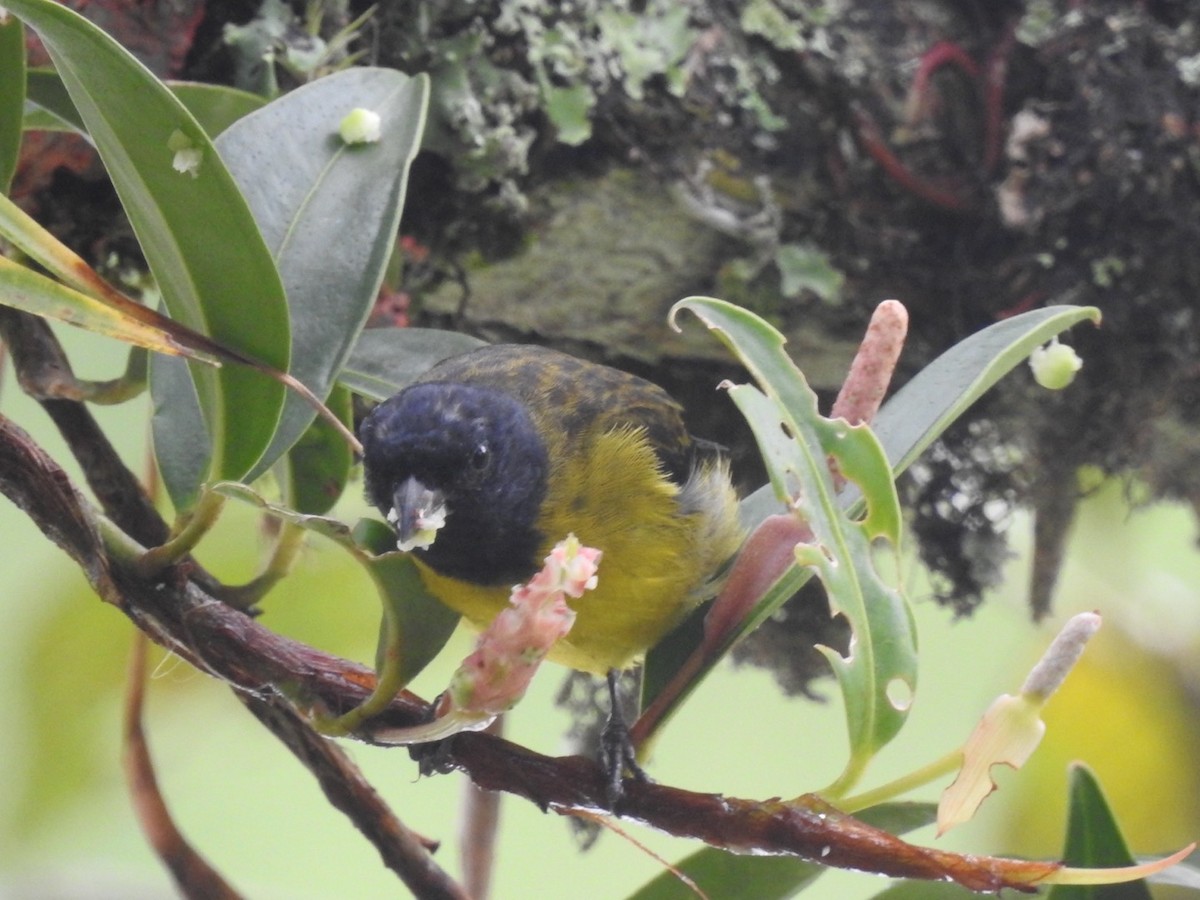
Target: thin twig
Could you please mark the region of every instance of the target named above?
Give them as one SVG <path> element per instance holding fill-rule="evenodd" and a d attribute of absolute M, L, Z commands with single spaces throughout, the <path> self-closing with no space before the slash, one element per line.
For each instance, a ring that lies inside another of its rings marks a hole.
<path fill-rule="evenodd" d="M 500 816 L 501 793 L 487 791 L 468 781 L 464 787 L 463 808 L 459 839 L 459 850 L 464 883 L 469 895 L 476 900 L 485 900 L 489 896 L 495 861 L 496 845 Z M 504 716 L 499 716 L 484 731 L 497 737 L 503 734 Z"/>
<path fill-rule="evenodd" d="M 334 742 L 315 733 L 311 727 L 281 695 L 270 693 L 258 697 L 238 690 L 236 696 L 258 720 L 272 732 L 314 775 L 331 804 L 343 812 L 376 849 L 386 866 L 397 874 L 416 897 L 426 900 L 467 900 L 470 896 L 433 859 L 431 853 L 438 845 L 408 829 L 388 807 L 343 750 Z"/>
<path fill-rule="evenodd" d="M 107 516 L 142 544 L 154 546 L 166 540 L 170 531 L 138 480 L 127 468 L 84 404 L 57 397 L 54 386 L 65 378 L 73 378 L 70 365 L 57 339 L 45 321 L 32 315 L 0 306 L 0 333 L 11 353 L 22 385 L 41 405 L 54 422 L 72 454 L 80 464 L 89 485 Z"/>
<path fill-rule="evenodd" d="M 241 896 L 202 855 L 197 852 L 178 829 L 160 791 L 142 725 L 142 712 L 144 703 L 148 638 L 140 632 L 136 632 L 128 672 L 124 724 L 124 742 L 123 763 L 135 812 L 140 825 L 149 843 L 173 877 L 182 895 L 195 900 L 240 900 Z"/>
<path fill-rule="evenodd" d="M 944 189 L 916 173 L 900 160 L 888 144 L 878 123 L 864 108 L 855 107 L 851 111 L 856 136 L 864 151 L 871 156 L 889 178 L 907 192 L 933 206 L 951 212 L 966 212 L 973 206 L 970 199 L 956 191 Z"/>

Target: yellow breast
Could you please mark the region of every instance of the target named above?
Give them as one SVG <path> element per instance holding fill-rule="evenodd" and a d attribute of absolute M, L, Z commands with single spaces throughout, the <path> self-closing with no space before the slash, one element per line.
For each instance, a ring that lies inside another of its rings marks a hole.
<path fill-rule="evenodd" d="M 597 435 L 586 452 L 551 460 L 550 487 L 537 522 L 544 536 L 543 555 L 571 532 L 585 545 L 602 550 L 597 589 L 570 603 L 578 615 L 572 630 L 551 652 L 550 659 L 570 667 L 599 674 L 632 664 L 703 599 L 713 572 L 735 552 L 740 539 L 735 498 L 724 464 L 714 463 L 699 469 L 682 489 L 661 472 L 656 456 L 641 431 L 625 429 Z M 429 591 L 481 629 L 508 603 L 508 587 L 482 587 L 446 577 L 418 564 Z"/>

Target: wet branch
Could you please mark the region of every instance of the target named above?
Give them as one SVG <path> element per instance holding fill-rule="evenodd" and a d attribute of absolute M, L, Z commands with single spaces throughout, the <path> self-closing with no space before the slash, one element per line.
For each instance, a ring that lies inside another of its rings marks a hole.
<path fill-rule="evenodd" d="M 370 670 L 270 632 L 251 617 L 214 599 L 187 577 L 186 566 L 172 570 L 176 577 L 164 583 L 140 580 L 101 542 L 93 515 L 62 470 L 15 424 L 0 416 L 0 489 L 80 565 L 101 597 L 119 608 L 155 641 L 254 699 L 254 704 L 279 704 L 278 687 L 309 698 L 335 712 L 351 709 L 368 695 L 376 680 Z M 843 815 L 812 796 L 795 802 L 743 800 L 630 781 L 619 814 L 663 831 L 732 850 L 791 854 L 834 866 L 862 869 L 894 877 L 952 880 L 976 890 L 991 891 L 1006 886 L 1026 889 L 1058 868 L 1056 864 L 965 857 L 915 846 Z M 448 766 L 463 769 L 479 787 L 524 796 L 542 808 L 564 814 L 604 807 L 605 775 L 595 763 L 580 757 L 549 758 L 487 734 L 464 733 L 452 739 L 441 757 Z M 375 721 L 382 726 L 408 726 L 421 720 L 427 705 L 404 692 Z M 371 825 L 361 829 L 368 834 L 389 829 L 377 824 L 376 813 L 355 806 L 355 814 Z M 263 719 L 274 730 L 277 709 Z M 332 770 L 316 773 L 320 781 Z M 280 736 L 290 748 L 293 738 Z"/>

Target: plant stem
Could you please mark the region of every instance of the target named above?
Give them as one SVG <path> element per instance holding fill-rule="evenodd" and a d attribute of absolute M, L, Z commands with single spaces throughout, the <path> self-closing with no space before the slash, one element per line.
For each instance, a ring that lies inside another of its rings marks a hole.
<path fill-rule="evenodd" d="M 303 544 L 305 536 L 305 528 L 282 519 L 279 535 L 270 559 L 262 572 L 246 584 L 226 587 L 221 593 L 221 600 L 238 609 L 245 610 L 254 605 L 288 574 Z"/>
<path fill-rule="evenodd" d="M 77 398 L 101 405 L 116 405 L 138 397 L 145 389 L 147 384 L 148 352 L 145 348 L 135 346 L 131 348 L 125 373 L 119 378 L 101 382 L 76 381 L 81 395 Z"/>
<path fill-rule="evenodd" d="M 135 568 L 138 575 L 145 579 L 154 579 L 167 568 L 189 555 L 202 538 L 214 525 L 225 503 L 225 496 L 204 489 L 194 509 L 181 518 L 181 527 L 177 527 L 175 535 L 162 545 L 149 549 L 136 561 Z"/>
<path fill-rule="evenodd" d="M 404 686 L 403 673 L 397 648 L 396 626 L 385 610 L 383 630 L 379 646 L 386 648 L 378 668 L 378 679 L 371 693 L 362 703 L 339 716 L 331 717 L 315 710 L 310 717 L 310 723 L 318 732 L 328 736 L 344 736 L 355 732 L 364 722 L 385 710 Z"/>
<path fill-rule="evenodd" d="M 953 772 L 962 764 L 962 749 L 955 749 L 936 760 L 899 778 L 873 789 L 846 798 L 838 802 L 838 807 L 848 814 L 895 798 Z"/>

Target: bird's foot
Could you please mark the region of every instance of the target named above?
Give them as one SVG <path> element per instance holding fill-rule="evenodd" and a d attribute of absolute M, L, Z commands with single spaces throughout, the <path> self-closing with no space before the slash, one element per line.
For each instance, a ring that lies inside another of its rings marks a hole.
<path fill-rule="evenodd" d="M 600 746 L 600 762 L 606 774 L 605 797 L 609 810 L 615 810 L 624 796 L 624 781 L 626 774 L 639 782 L 648 782 L 650 779 L 638 762 L 635 749 L 619 703 L 617 685 L 619 674 L 616 669 L 608 671 L 607 680 L 610 698 L 610 710 L 609 717 L 601 733 Z"/>

